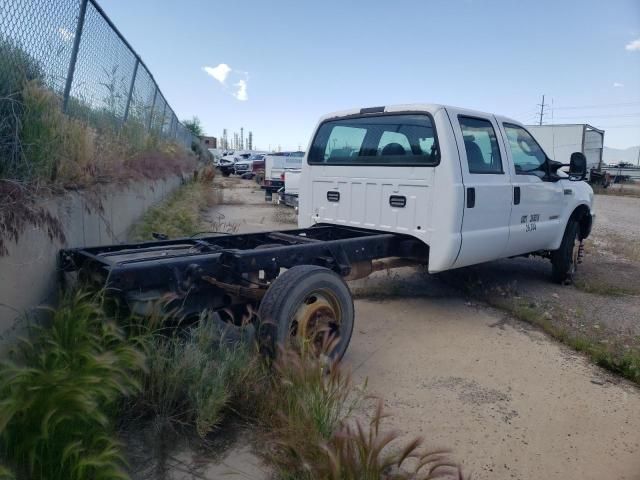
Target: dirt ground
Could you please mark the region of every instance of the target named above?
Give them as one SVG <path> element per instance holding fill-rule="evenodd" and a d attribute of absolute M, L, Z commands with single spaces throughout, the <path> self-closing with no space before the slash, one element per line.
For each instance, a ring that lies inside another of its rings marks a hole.
<path fill-rule="evenodd" d="M 486 304 L 481 298 L 468 295 L 469 277 L 473 279 L 470 286 L 519 299 L 547 310 L 553 322 L 559 311 L 569 327 L 610 334 L 631 341 L 640 337 L 639 266 L 631 257 L 603 252 L 588 256 L 583 267 L 587 278 L 597 280 L 594 294 L 586 287 L 561 287 L 550 283 L 550 265 L 544 260 L 522 259 L 494 262 L 447 276 L 433 276 L 412 267 L 377 274 L 349 285 L 356 298 L 356 327 L 344 362 L 359 383 L 368 379 L 368 392 L 383 397 L 391 415 L 387 427 L 401 430 L 408 439 L 420 434 L 428 445 L 450 447 L 473 479 L 640 479 L 640 388 L 590 363 L 586 357 L 562 345 L 534 327 Z M 296 217 L 292 210 L 265 203 L 263 193 L 250 181 L 219 179 L 218 186 L 223 188 L 219 205 L 208 214 L 213 225 L 234 224 L 239 232 L 295 228 Z M 596 207 L 598 217 L 592 241 L 596 251 L 609 242 L 611 232 L 630 242 L 638 242 L 640 198 L 597 196 Z M 196 477 L 176 473 L 175 478 L 268 478 L 268 474 L 251 454 L 244 439 L 219 463 L 200 469 Z M 637 202 L 626 205 L 627 217 L 620 218 L 620 202 Z M 625 287 L 623 291 L 605 289 L 612 285 Z M 613 245 L 610 250 L 626 250 Z"/>

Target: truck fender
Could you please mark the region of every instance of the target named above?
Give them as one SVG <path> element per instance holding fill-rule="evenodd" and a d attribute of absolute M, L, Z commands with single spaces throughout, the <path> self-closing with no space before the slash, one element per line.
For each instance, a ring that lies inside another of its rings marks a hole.
<path fill-rule="evenodd" d="M 585 204 L 579 204 L 574 209 L 570 216 L 569 216 L 565 225 L 556 238 L 553 250 L 558 249 L 561 242 L 568 223 L 572 220 L 578 220 L 580 231 L 580 239 L 582 240 L 588 237 L 591 231 L 593 220 L 593 218 L 590 212 L 589 206 Z"/>

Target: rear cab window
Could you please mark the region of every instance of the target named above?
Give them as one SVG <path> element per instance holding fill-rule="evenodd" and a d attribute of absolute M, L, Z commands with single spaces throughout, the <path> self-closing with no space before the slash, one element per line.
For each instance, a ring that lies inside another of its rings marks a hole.
<path fill-rule="evenodd" d="M 352 117 L 326 121 L 319 127 L 312 144 L 308 157 L 308 164 L 343 165 L 413 166 L 436 166 L 439 162 L 436 133 L 431 117 L 426 114 L 389 114 L 373 116 Z"/>

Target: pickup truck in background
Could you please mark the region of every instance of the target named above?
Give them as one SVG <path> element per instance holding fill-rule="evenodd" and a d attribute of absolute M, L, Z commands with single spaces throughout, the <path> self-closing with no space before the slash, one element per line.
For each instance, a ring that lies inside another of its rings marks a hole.
<path fill-rule="evenodd" d="M 284 172 L 287 170 L 297 170 L 301 169 L 304 153 L 300 151 L 294 151 L 292 152 L 282 152 L 272 153 L 265 156 L 265 169 L 264 176 L 261 187 L 265 190 L 265 200 L 271 201 L 273 193 L 278 191 L 284 184 Z"/>
<path fill-rule="evenodd" d="M 248 179 L 253 178 L 254 174 L 252 169 L 254 162 L 264 160 L 266 153 L 255 152 L 248 155 L 248 158 L 236 161 L 234 165 L 234 173 L 238 175 Z"/>
<path fill-rule="evenodd" d="M 296 213 L 298 210 L 301 176 L 301 169 L 292 170 L 286 170 L 283 174 L 284 185 L 278 191 L 278 199 L 276 203 L 289 206 L 295 209 Z"/>
<path fill-rule="evenodd" d="M 593 219 L 593 190 L 584 180 L 587 173 L 584 153 L 571 154 L 568 172 L 561 171 L 563 164 L 550 159 L 527 129 L 517 121 L 498 115 L 443 105 L 414 104 L 357 109 L 330 114 L 320 120 L 302 165 L 297 229 L 243 234 L 211 235 L 133 244 L 61 250 L 60 256 L 62 272 L 83 271 L 82 277 L 102 284 L 133 312 L 144 312 L 161 299 L 169 299 L 165 309 L 195 323 L 205 310 L 229 328 L 251 322 L 264 352 L 275 354 L 278 346 L 304 338 L 319 346 L 330 344 L 330 356 L 340 359 L 350 342 L 355 317 L 352 296 L 345 282 L 367 276 L 375 271 L 411 265 L 425 265 L 429 272 L 439 272 L 503 258 L 536 255 L 551 260 L 551 278 L 560 283 L 572 281 L 583 258 L 583 241 L 590 235 Z"/>

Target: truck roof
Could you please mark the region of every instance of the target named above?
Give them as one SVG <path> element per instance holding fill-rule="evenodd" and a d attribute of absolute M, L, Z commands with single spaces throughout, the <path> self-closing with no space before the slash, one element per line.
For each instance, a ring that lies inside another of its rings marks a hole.
<path fill-rule="evenodd" d="M 403 112 L 411 111 L 413 112 L 422 111 L 434 114 L 438 111 L 445 108 L 455 108 L 471 115 L 494 115 L 499 116 L 501 120 L 510 122 L 521 125 L 523 124 L 516 120 L 497 114 L 447 105 L 439 104 L 432 104 L 416 103 L 414 104 L 403 104 L 362 108 L 357 108 L 329 113 L 320 118 L 320 122 L 331 119 L 363 114 Z"/>

